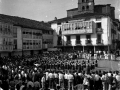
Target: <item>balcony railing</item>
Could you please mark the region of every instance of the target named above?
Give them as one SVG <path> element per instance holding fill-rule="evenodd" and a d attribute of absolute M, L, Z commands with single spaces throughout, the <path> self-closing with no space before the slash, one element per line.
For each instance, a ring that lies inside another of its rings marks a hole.
<path fill-rule="evenodd" d="M 103 44 L 103 40 L 96 40 L 96 44 L 99 44 L 97 45 L 102 44 Z"/>
<path fill-rule="evenodd" d="M 66 45 L 71 45 L 71 41 L 66 41 Z"/>
<path fill-rule="evenodd" d="M 0 51 L 13 51 L 13 45 L 0 45 Z"/>
<path fill-rule="evenodd" d="M 86 40 L 86 45 L 91 45 L 92 44 L 92 40 Z"/>
<path fill-rule="evenodd" d="M 93 33 L 93 22 L 91 21 L 81 21 L 79 22 L 75 21 L 71 23 L 66 23 L 62 24 L 62 34 L 66 35 L 69 34 L 80 34 Z"/>
<path fill-rule="evenodd" d="M 76 40 L 76 45 L 81 45 L 81 41 L 80 40 Z"/>
<path fill-rule="evenodd" d="M 91 29 L 80 29 L 78 30 L 68 30 L 62 31 L 62 34 L 66 35 L 71 34 L 84 34 L 89 33 L 93 33 L 93 30 Z"/>
<path fill-rule="evenodd" d="M 103 33 L 103 29 L 101 28 L 96 28 L 96 33 Z"/>

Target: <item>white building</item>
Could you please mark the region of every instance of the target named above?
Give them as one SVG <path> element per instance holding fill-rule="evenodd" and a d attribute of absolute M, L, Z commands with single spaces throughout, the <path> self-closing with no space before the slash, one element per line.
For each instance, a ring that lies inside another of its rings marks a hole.
<path fill-rule="evenodd" d="M 32 20 L 24 18 L 17 17 L 11 16 L 0 14 L 0 56 L 2 57 L 6 56 L 25 55 L 23 56 L 30 55 L 39 54 L 43 49 L 47 49 L 51 47 L 53 47 L 53 30 L 45 23 Z"/>
<path fill-rule="evenodd" d="M 116 49 L 114 41 L 118 39 L 117 35 L 119 36 L 118 32 L 120 31 L 118 29 L 119 25 L 119 21 L 117 21 L 114 17 L 114 8 L 107 4 L 108 5 L 94 5 L 94 0 L 86 0 L 88 1 L 83 0 L 79 0 L 77 1 L 81 3 L 78 4 L 78 9 L 77 8 L 69 10 L 67 10 L 67 14 L 71 14 L 69 15 L 67 15 L 67 17 L 55 20 L 50 22 L 51 24 L 51 28 L 55 30 L 54 37 L 54 47 L 64 47 L 64 49 L 71 49 L 83 51 L 95 51 L 93 52 L 100 51 L 109 51 L 109 52 Z M 79 4 L 83 6 L 84 7 L 88 7 L 89 3 L 92 3 L 89 7 L 88 9 L 84 9 L 84 11 L 79 5 Z M 95 10 L 97 9 L 103 10 L 104 11 Z M 76 9 L 77 10 L 76 13 L 74 13 Z M 81 13 L 79 12 L 80 10 L 81 12 Z M 71 16 L 72 14 L 72 18 Z M 98 12 L 95 12 L 96 11 Z M 60 43 L 61 42 L 63 43 Z"/>

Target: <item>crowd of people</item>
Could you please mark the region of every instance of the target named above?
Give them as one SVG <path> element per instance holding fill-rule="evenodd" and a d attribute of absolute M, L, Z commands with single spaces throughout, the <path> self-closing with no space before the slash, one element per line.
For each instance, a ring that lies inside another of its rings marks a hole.
<path fill-rule="evenodd" d="M 68 90 L 113 90 L 120 89 L 119 84 L 120 86 L 120 76 L 118 71 L 106 71 L 96 70 L 96 67 L 98 67 L 98 60 L 93 60 L 83 59 L 79 57 L 80 55 L 80 53 L 75 51 L 69 52 L 64 52 L 59 51 L 55 52 L 46 52 L 38 55 L 28 56 L 20 57 L 22 56 L 7 57 L 1 58 L 0 61 L 0 90 L 46 90 L 50 89 L 59 90 L 61 89 Z"/>

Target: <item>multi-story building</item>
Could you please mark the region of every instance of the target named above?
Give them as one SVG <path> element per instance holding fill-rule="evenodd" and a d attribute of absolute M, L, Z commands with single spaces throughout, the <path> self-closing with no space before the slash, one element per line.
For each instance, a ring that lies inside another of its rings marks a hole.
<path fill-rule="evenodd" d="M 95 51 L 93 52 L 100 51 L 106 51 L 115 50 L 115 43 L 113 43 L 116 39 L 117 41 L 119 34 L 118 36 L 119 30 L 118 31 L 119 23 L 120 22 L 115 19 L 115 15 L 114 10 L 116 9 L 109 4 L 105 5 L 94 5 L 94 0 L 78 0 L 78 8 L 67 10 L 67 17 L 51 21 L 50 20 L 51 25 L 51 29 L 52 28 L 56 31 L 54 34 L 54 47 L 60 47 L 58 46 L 65 47 L 64 49 L 74 49 L 84 51 Z"/>
<path fill-rule="evenodd" d="M 2 51 L 2 55 L 3 53 L 5 56 L 7 51 L 9 53 L 13 51 L 14 45 L 14 41 L 13 43 L 14 39 L 13 36 L 14 32 L 13 34 L 14 30 L 16 30 L 16 27 L 9 23 L 0 22 L 0 55 Z"/>
<path fill-rule="evenodd" d="M 43 46 L 42 44 L 43 49 L 52 48 L 53 48 L 53 31 L 48 30 L 44 30 L 43 33 L 42 37 L 43 35 Z"/>
<path fill-rule="evenodd" d="M 41 50 L 45 49 L 45 45 L 49 47 L 46 47 L 46 49 L 52 47 L 53 34 L 53 30 L 49 27 L 47 23 L 41 22 L 36 21 L 24 18 L 17 17 L 11 16 L 0 14 L 0 55 L 1 57 L 5 56 L 22 55 L 30 55 L 37 54 L 41 52 Z M 47 44 L 46 42 L 44 46 L 44 41 L 47 41 Z M 48 34 L 44 33 L 44 32 L 48 32 Z M 47 35 L 46 36 L 46 37 L 43 36 Z M 47 36 L 48 35 L 48 38 Z"/>

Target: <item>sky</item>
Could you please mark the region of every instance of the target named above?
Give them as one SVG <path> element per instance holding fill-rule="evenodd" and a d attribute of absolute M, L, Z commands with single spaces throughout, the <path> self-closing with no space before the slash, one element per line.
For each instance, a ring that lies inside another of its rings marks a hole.
<path fill-rule="evenodd" d="M 9 15 L 22 17 L 31 19 L 39 21 L 49 21 L 54 20 L 55 17 L 60 18 L 66 17 L 67 15 L 67 14 L 66 10 L 74 8 L 77 8 L 78 6 L 78 0 L 0 0 L 0 14 L 5 14 Z M 110 4 L 115 7 L 116 11 L 115 9 L 116 18 L 118 18 L 120 14 L 120 0 L 95 0 L 95 4 Z"/>

